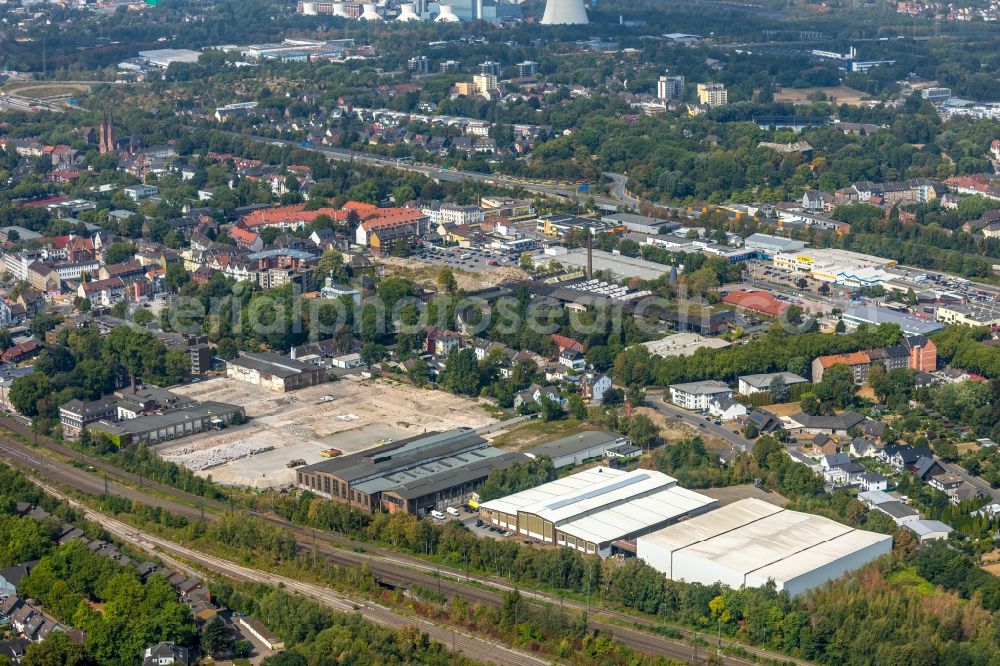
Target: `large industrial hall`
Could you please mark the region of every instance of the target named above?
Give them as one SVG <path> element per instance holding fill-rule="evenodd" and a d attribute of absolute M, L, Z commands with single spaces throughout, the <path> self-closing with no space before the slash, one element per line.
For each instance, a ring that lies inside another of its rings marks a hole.
<path fill-rule="evenodd" d="M 715 506 L 716 500 L 678 486 L 675 479 L 657 471 L 638 469 L 630 472 L 606 467 L 596 467 L 517 493 L 480 504 L 480 516 L 487 524 L 502 527 L 544 543 L 555 544 L 606 557 L 616 551 L 634 553 L 633 539 L 685 517 L 695 515 Z"/>
<path fill-rule="evenodd" d="M 637 555 L 670 579 L 708 585 L 723 583 L 733 588 L 762 587 L 772 580 L 778 590 L 797 595 L 865 565 L 892 550 L 892 536 L 855 529 L 820 516 L 787 510 L 757 499 L 745 499 L 638 538 Z"/>

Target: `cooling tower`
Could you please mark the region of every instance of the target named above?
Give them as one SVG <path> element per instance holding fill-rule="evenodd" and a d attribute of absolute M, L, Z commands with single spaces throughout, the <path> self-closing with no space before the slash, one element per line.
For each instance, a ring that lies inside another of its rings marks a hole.
<path fill-rule="evenodd" d="M 360 20 L 377 21 L 383 20 L 376 10 L 376 5 L 372 3 L 365 3 L 363 6 L 363 12 L 359 18 Z"/>
<path fill-rule="evenodd" d="M 302 14 L 310 16 L 317 15 L 317 10 L 315 2 L 303 2 L 302 5 Z"/>
<path fill-rule="evenodd" d="M 460 19 L 455 14 L 452 6 L 442 4 L 440 7 L 440 12 L 435 21 L 440 22 L 460 22 Z"/>
<path fill-rule="evenodd" d="M 414 21 L 419 21 L 420 17 L 415 13 L 415 5 L 412 3 L 400 5 L 400 13 L 397 17 L 397 20 L 405 22 Z"/>
<path fill-rule="evenodd" d="M 547 0 L 543 16 L 540 23 L 546 25 L 588 24 L 589 23 L 586 11 L 584 7 L 583 0 Z"/>
<path fill-rule="evenodd" d="M 336 16 L 346 18 L 351 18 L 347 12 L 343 3 L 333 3 L 333 15 Z"/>

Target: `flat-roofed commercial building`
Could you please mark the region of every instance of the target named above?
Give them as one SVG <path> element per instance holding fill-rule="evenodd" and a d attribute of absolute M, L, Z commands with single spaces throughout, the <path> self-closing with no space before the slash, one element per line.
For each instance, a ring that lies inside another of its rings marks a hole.
<path fill-rule="evenodd" d="M 370 511 L 382 509 L 392 512 L 406 512 L 421 516 L 433 510 L 466 503 L 493 469 L 504 469 L 516 462 L 529 462 L 529 458 L 523 454 L 509 453 L 490 446 L 487 441 L 467 427 L 443 432 L 433 432 L 299 468 L 296 472 L 296 486 L 316 494 Z"/>
<path fill-rule="evenodd" d="M 106 433 L 120 446 L 135 444 L 153 444 L 227 426 L 234 422 L 242 422 L 245 418 L 245 410 L 239 406 L 210 401 L 205 401 L 191 406 L 177 409 L 163 413 L 147 415 L 116 422 L 103 420 L 92 423 L 87 426 L 89 430 Z"/>
<path fill-rule="evenodd" d="M 608 450 L 622 445 L 631 443 L 629 439 L 604 431 L 590 431 L 567 436 L 523 451 L 524 454 L 533 459 L 544 457 L 550 458 L 556 468 L 579 465 L 588 460 L 596 458 L 603 458 Z"/>
<path fill-rule="evenodd" d="M 722 583 L 736 589 L 747 587 L 761 587 L 773 580 L 778 590 L 797 595 L 858 568 L 892 551 L 892 536 L 854 529 L 821 516 L 786 510 L 758 499 L 745 499 L 637 539 L 637 556 L 671 579 L 707 585 Z"/>
<path fill-rule="evenodd" d="M 634 551 L 631 540 L 686 517 L 701 513 L 716 505 L 716 500 L 678 486 L 675 479 L 656 471 L 640 469 L 629 472 L 605 467 L 597 467 L 544 484 L 534 488 L 480 504 L 480 516 L 486 523 L 514 531 L 520 535 L 546 543 L 573 548 L 586 553 L 607 557 L 617 550 Z"/>
<path fill-rule="evenodd" d="M 755 250 L 769 258 L 782 253 L 796 252 L 802 250 L 806 247 L 806 243 L 803 241 L 760 233 L 754 233 L 747 237 L 744 243 L 744 247 L 751 250 Z"/>
<path fill-rule="evenodd" d="M 326 382 L 326 369 L 321 366 L 310 365 L 281 355 L 265 352 L 246 353 L 227 362 L 227 377 L 239 380 L 277 392 L 285 392 Z"/>
<path fill-rule="evenodd" d="M 728 347 L 732 344 L 722 339 L 703 336 L 696 333 L 680 332 L 658 340 L 654 340 L 641 343 L 652 354 L 666 358 L 678 356 L 688 356 L 693 354 L 699 349 L 705 348 L 714 349 L 723 349 Z"/>
<path fill-rule="evenodd" d="M 945 324 L 956 324 L 974 327 L 984 326 L 989 327 L 1000 326 L 1000 307 L 992 304 L 980 304 L 964 304 L 942 305 L 937 308 L 936 313 L 937 320 Z"/>
<path fill-rule="evenodd" d="M 874 306 L 862 306 L 849 309 L 843 313 L 842 318 L 848 331 L 854 330 L 861 324 L 879 325 L 885 323 L 895 324 L 899 326 L 905 336 L 926 335 L 931 335 L 943 329 L 943 325 L 934 321 L 920 318 L 912 315 L 886 308 Z"/>

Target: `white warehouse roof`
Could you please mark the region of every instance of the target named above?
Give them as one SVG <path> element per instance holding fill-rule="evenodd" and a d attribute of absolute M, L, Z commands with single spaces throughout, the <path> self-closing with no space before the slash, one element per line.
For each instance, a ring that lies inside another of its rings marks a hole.
<path fill-rule="evenodd" d="M 890 536 L 855 529 L 820 516 L 785 510 L 757 499 L 747 499 L 637 538 L 637 555 L 671 579 L 708 584 L 723 583 L 735 588 L 764 586 L 768 580 L 774 580 L 778 590 L 786 590 L 791 594 L 798 594 L 860 567 L 891 550 L 892 540 Z"/>
<path fill-rule="evenodd" d="M 597 544 L 628 538 L 683 516 L 702 511 L 715 504 L 716 500 L 678 486 L 675 479 L 657 471 L 640 469 L 629 472 L 606 467 L 597 467 L 517 493 L 480 504 L 480 509 L 499 512 L 510 515 L 531 514 L 551 523 L 562 533 Z"/>

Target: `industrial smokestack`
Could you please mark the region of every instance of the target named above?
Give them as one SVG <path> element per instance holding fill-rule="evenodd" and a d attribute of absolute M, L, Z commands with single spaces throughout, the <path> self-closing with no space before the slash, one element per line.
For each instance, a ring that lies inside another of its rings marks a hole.
<path fill-rule="evenodd" d="M 593 279 L 592 252 L 592 237 L 589 229 L 585 229 L 586 237 L 587 259 L 586 276 L 588 280 Z"/>

